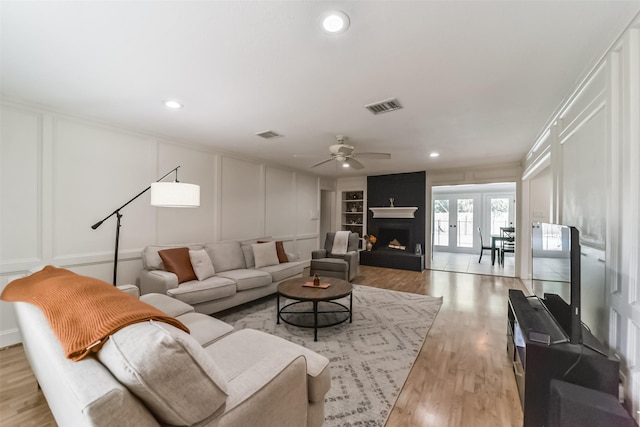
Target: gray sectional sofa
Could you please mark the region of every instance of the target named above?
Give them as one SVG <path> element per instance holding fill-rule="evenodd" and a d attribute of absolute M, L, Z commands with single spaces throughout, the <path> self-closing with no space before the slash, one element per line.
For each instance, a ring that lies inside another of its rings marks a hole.
<path fill-rule="evenodd" d="M 277 427 L 320 427 L 324 420 L 324 400 L 331 381 L 328 359 L 310 350 L 272 335 L 248 329 L 233 332 L 231 326 L 210 316 L 194 312 L 193 307 L 165 295 L 151 293 L 139 298 L 145 302 L 178 319 L 190 329 L 190 334 L 163 322 L 148 321 L 129 325 L 112 334 L 97 354 L 76 362 L 67 359 L 61 345 L 38 306 L 23 302 L 13 303 L 27 358 L 58 425 L 62 427 L 110 427 L 115 426 L 158 427 L 167 425 L 225 427 L 250 426 Z M 129 284 L 122 289 L 136 296 L 139 289 Z"/>
<path fill-rule="evenodd" d="M 168 295 L 194 307 L 197 313 L 212 314 L 275 293 L 279 282 L 290 278 L 300 277 L 304 268 L 309 262 L 299 261 L 294 254 L 287 253 L 288 262 L 256 268 L 252 244 L 257 243 L 257 239 L 246 241 L 230 241 L 183 245 L 153 246 L 146 246 L 142 253 L 143 269 L 140 276 L 140 294 L 157 293 Z M 201 281 L 193 280 L 179 284 L 177 275 L 165 270 L 159 251 L 179 247 L 187 247 L 191 250 L 205 250 L 212 262 L 215 272 L 214 276 Z"/>

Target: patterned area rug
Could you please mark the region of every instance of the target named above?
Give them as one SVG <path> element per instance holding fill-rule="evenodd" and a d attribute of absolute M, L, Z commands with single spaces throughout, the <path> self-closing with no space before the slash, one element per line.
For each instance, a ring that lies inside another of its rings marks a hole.
<path fill-rule="evenodd" d="M 358 285 L 354 285 L 353 298 L 353 323 L 346 322 L 339 325 L 318 330 L 318 342 L 313 342 L 313 330 L 292 326 L 285 323 L 276 324 L 276 298 L 274 297 L 243 306 L 241 310 L 226 314 L 219 319 L 233 325 L 237 329 L 252 328 L 276 335 L 309 348 L 329 358 L 331 362 L 332 384 L 325 405 L 325 426 L 383 426 L 418 354 L 429 330 L 442 304 L 442 297 L 438 298 L 381 289 Z M 348 306 L 350 300 L 346 298 L 338 301 Z"/>

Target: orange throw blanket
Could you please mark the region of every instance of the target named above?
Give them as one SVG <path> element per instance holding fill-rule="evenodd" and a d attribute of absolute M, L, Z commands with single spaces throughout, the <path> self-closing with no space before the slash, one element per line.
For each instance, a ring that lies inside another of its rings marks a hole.
<path fill-rule="evenodd" d="M 76 274 L 68 270 L 46 265 L 44 269 L 27 277 L 15 280 L 8 284 L 0 296 L 2 300 L 9 302 L 27 302 L 38 306 L 44 314 L 60 342 L 67 357 L 74 361 L 81 360 L 92 352 L 98 351 L 111 334 L 131 324 L 151 320 L 166 322 L 189 333 L 189 329 L 176 319 L 101 280 Z"/>

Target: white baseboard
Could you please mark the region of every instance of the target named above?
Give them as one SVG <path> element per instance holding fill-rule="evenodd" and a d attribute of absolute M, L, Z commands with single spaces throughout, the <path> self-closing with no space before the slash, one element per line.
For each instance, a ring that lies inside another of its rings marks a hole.
<path fill-rule="evenodd" d="M 11 329 L 0 332 L 0 348 L 4 348 L 13 345 L 17 344 L 22 342 L 21 336 L 19 331 L 16 327 L 16 329 Z"/>

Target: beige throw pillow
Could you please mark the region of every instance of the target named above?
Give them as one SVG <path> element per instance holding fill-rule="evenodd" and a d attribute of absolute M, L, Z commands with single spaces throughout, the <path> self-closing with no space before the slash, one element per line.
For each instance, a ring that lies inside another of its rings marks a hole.
<path fill-rule="evenodd" d="M 255 260 L 255 267 L 258 268 L 279 264 L 279 260 L 277 255 L 276 246 L 275 242 L 268 242 L 266 243 L 252 244 L 253 251 Z"/>
<path fill-rule="evenodd" d="M 215 275 L 215 271 L 213 265 L 209 256 L 205 249 L 200 250 L 190 250 L 189 255 L 193 269 L 199 281 L 201 281 L 211 277 Z"/>
<path fill-rule="evenodd" d="M 149 321 L 134 324 L 122 329 L 111 335 L 97 355 L 101 363 L 131 392 L 139 398 L 150 410 L 161 424 L 181 426 L 197 424 L 210 417 L 225 403 L 227 396 L 227 383 L 223 372 L 195 339 L 183 331 L 162 322 Z"/>

